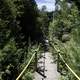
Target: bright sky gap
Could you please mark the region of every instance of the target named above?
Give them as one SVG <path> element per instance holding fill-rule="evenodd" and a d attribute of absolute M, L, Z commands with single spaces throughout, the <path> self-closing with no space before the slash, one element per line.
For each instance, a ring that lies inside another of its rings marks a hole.
<path fill-rule="evenodd" d="M 37 4 L 39 9 L 41 9 L 44 4 L 47 8 L 47 11 L 54 11 L 55 9 L 55 0 L 36 0 Z"/>

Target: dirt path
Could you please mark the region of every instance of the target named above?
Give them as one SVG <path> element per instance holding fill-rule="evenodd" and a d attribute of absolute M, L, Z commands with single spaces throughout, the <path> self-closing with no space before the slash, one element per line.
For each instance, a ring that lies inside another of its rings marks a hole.
<path fill-rule="evenodd" d="M 58 72 L 57 71 L 57 66 L 54 62 L 53 64 L 53 61 L 51 57 L 51 53 L 47 52 L 45 54 L 46 57 L 45 62 L 45 69 L 48 71 L 45 71 L 45 75 L 47 76 L 45 79 L 40 75 L 36 72 L 35 71 L 35 75 L 34 73 L 35 79 L 34 80 L 58 80 L 59 76 L 60 76 Z M 42 79 L 42 78 L 43 78 L 44 79 Z"/>

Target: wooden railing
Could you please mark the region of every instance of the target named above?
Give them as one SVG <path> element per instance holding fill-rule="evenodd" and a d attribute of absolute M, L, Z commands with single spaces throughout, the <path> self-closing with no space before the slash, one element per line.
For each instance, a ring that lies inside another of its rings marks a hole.
<path fill-rule="evenodd" d="M 17 80 L 18 80 L 22 77 L 29 66 L 34 58 L 35 58 L 35 70 L 37 67 L 37 54 L 39 50 L 40 46 L 38 46 L 38 47 L 34 52 L 27 64 L 19 75 L 16 79 Z"/>
<path fill-rule="evenodd" d="M 80 78 L 74 71 L 66 62 L 61 54 L 61 51 L 58 49 L 56 47 L 54 43 L 50 43 L 50 46 L 55 49 L 56 53 L 57 51 L 58 59 L 58 64 L 57 62 L 58 65 L 57 65 L 59 69 L 59 60 L 60 58 L 62 61 L 66 66 L 68 70 L 70 70 L 73 75 L 79 80 L 80 80 Z"/>

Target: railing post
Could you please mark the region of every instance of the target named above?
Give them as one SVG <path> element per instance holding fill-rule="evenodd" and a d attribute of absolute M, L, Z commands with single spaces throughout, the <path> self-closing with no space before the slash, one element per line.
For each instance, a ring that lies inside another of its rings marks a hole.
<path fill-rule="evenodd" d="M 37 61 L 38 63 L 37 58 L 37 51 L 34 52 L 36 52 L 35 57 L 35 71 L 37 71 Z"/>

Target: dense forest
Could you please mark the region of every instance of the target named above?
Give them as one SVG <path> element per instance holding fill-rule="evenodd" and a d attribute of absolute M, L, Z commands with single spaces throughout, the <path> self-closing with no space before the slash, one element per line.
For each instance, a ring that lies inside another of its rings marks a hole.
<path fill-rule="evenodd" d="M 37 5 L 35 1 L 36 0 L 0 0 L 0 80 L 15 80 L 16 78 L 22 70 L 28 61 L 31 56 L 31 55 L 33 52 L 33 48 L 36 49 L 39 43 L 42 43 L 43 44 L 45 36 L 43 36 L 47 33 L 44 31 L 48 30 L 48 25 L 50 24 L 48 24 L 51 19 L 49 19 L 49 13 L 46 13 L 45 10 L 45 5 L 40 12 L 40 10 L 38 10 Z M 22 79 L 26 80 L 26 76 L 27 78 L 31 79 L 30 74 L 29 77 L 27 77 L 27 74 L 26 74 L 22 77 Z"/>
<path fill-rule="evenodd" d="M 49 34 L 50 40 L 57 44 L 57 46 L 60 50 L 61 54 L 62 55 L 64 59 L 67 63 L 74 71 L 80 78 L 80 41 L 79 43 L 80 39 L 80 8 L 79 4 L 80 6 L 80 1 L 78 0 L 57 0 L 56 3 L 56 9 L 54 13 L 54 17 L 53 22 L 50 22 L 49 30 Z M 63 61 L 60 60 L 61 64 L 60 62 L 60 72 L 62 76 L 61 75 L 61 80 L 77 80 L 77 79 L 67 68 L 63 62 Z M 56 56 L 56 51 L 55 54 Z"/>
<path fill-rule="evenodd" d="M 47 39 L 51 42 L 55 42 L 62 53 L 62 57 L 63 56 L 65 60 L 69 65 L 77 74 L 80 78 L 80 53 L 79 55 L 80 49 L 80 1 L 78 0 L 56 0 L 55 7 L 56 5 L 55 11 L 50 12 L 46 11 L 46 6 L 43 6 L 41 10 L 38 9 L 37 5 L 35 0 L 0 0 L 0 80 L 16 80 L 16 79 L 19 74 L 23 69 L 29 60 L 34 51 L 38 46 L 40 44 L 41 49 L 45 49 L 44 48 L 46 38 Z M 64 66 L 61 60 L 60 68 L 61 78 L 60 80 L 77 80 L 75 76 L 68 70 L 66 69 L 65 64 Z M 26 72 L 20 80 L 33 80 L 34 75 L 33 77 L 32 73 L 34 72 L 34 66 L 32 66 L 26 71 Z M 56 57 L 56 52 L 54 51 L 52 55 Z M 33 60 L 32 65 L 33 65 L 34 61 Z M 39 50 L 41 51 L 43 50 Z"/>

